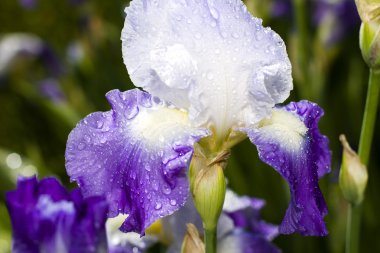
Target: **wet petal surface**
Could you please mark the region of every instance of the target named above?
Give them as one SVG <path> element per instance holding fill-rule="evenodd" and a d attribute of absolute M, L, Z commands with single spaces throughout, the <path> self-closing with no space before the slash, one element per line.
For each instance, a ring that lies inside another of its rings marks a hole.
<path fill-rule="evenodd" d="M 84 195 L 88 196 L 100 194 L 105 195 L 110 204 L 110 216 L 114 217 L 121 213 L 129 215 L 121 227 L 121 231 L 133 231 L 143 234 L 145 229 L 156 220 L 172 213 L 185 203 L 189 192 L 187 174 L 187 169 L 193 153 L 193 144 L 209 132 L 205 130 L 192 128 L 189 124 L 187 114 L 173 107 L 169 107 L 160 100 L 152 97 L 148 93 L 135 89 L 124 92 L 116 90 L 110 91 L 106 96 L 112 106 L 112 110 L 107 112 L 98 112 L 91 114 L 79 123 L 69 136 L 66 152 L 66 167 L 71 179 L 77 181 L 81 188 Z"/>
<path fill-rule="evenodd" d="M 277 103 L 282 102 L 287 98 L 292 87 L 291 67 L 283 41 L 275 32 L 262 26 L 260 19 L 253 18 L 240 0 L 226 1 L 186 0 L 134 0 L 126 10 L 127 15 L 122 35 L 124 60 L 131 78 L 136 85 L 163 99 L 189 111 L 190 120 L 199 126 L 213 127 L 219 136 L 223 137 L 231 127 L 253 124 L 269 114 L 272 107 Z"/>
<path fill-rule="evenodd" d="M 297 103 L 293 102 L 284 107 L 274 109 L 271 118 L 266 119 L 261 122 L 258 128 L 246 130 L 250 139 L 257 147 L 260 159 L 270 165 L 286 179 L 289 185 L 291 193 L 291 200 L 284 219 L 280 227 L 280 232 L 286 234 L 297 232 L 303 235 L 326 235 L 327 231 L 323 218 L 327 213 L 327 208 L 321 192 L 318 185 L 319 178 L 330 171 L 331 155 L 328 145 L 328 141 L 327 137 L 320 134 L 317 124 L 320 118 L 323 114 L 323 110 L 317 105 L 308 101 L 301 101 Z"/>

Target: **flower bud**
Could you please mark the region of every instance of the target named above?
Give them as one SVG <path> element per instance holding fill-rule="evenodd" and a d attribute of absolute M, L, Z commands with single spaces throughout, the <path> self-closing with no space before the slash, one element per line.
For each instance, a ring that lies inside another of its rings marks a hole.
<path fill-rule="evenodd" d="M 364 192 L 367 184 L 368 176 L 367 170 L 366 166 L 362 164 L 360 160 L 358 155 L 352 150 L 344 135 L 340 135 L 340 140 L 343 146 L 343 155 L 341 168 L 339 178 L 339 184 L 345 198 L 349 202 L 356 205 L 361 203 L 364 197 Z"/>
<path fill-rule="evenodd" d="M 361 52 L 364 59 L 368 66 L 373 69 L 380 69 L 380 38 L 379 34 L 380 26 L 380 0 L 355 0 L 357 7 L 362 23 L 360 30 L 360 40 L 359 40 Z"/>
<path fill-rule="evenodd" d="M 205 249 L 203 241 L 201 240 L 197 229 L 193 224 L 189 223 L 188 225 L 187 223 L 187 232 L 183 240 L 182 246 L 181 249 L 181 253 L 204 253 Z"/>
<path fill-rule="evenodd" d="M 207 158 L 198 149 L 195 153 L 191 163 L 189 175 L 190 183 L 190 190 L 191 190 L 195 206 L 202 219 L 205 229 L 214 229 L 216 225 L 222 210 L 226 189 L 226 183 L 223 170 L 226 163 L 226 159 L 228 156 L 229 152 L 222 152 L 211 159 Z"/>
<path fill-rule="evenodd" d="M 380 35 L 379 37 L 380 25 L 376 22 L 362 22 L 360 30 L 360 48 L 364 59 L 368 66 L 373 69 L 380 69 Z"/>

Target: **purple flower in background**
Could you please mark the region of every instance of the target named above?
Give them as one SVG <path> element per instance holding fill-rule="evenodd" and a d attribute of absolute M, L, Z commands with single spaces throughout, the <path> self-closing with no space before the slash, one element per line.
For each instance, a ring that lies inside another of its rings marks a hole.
<path fill-rule="evenodd" d="M 94 252 L 104 252 L 107 248 L 105 228 L 105 223 L 107 216 L 107 204 L 104 198 L 96 196 L 84 199 L 78 189 L 73 190 L 70 194 L 55 178 L 46 178 L 38 182 L 36 177 L 29 178 L 19 178 L 17 185 L 17 189 L 6 194 L 6 200 L 13 228 L 13 241 L 12 252 L 19 253 L 69 252 L 71 253 Z"/>
<path fill-rule="evenodd" d="M 37 0 L 19 0 L 21 6 L 27 9 L 34 9 L 37 5 Z M 84 3 L 86 1 L 84 0 L 69 0 L 68 2 L 71 4 L 75 5 L 79 5 Z"/>
<path fill-rule="evenodd" d="M 63 71 L 62 64 L 56 55 L 51 48 L 38 37 L 34 35 L 25 33 L 11 33 L 13 34 L 8 34 L 2 37 L 0 41 L 0 76 L 4 74 L 12 65 L 15 60 L 19 57 L 33 57 L 41 61 L 47 71 L 48 76 L 53 77 L 58 77 Z"/>
<path fill-rule="evenodd" d="M 325 26 L 329 31 L 329 32 L 325 39 L 325 43 L 328 45 L 332 45 L 338 42 L 344 38 L 349 32 L 354 31 L 358 32 L 361 21 L 354 1 L 348 0 L 330 1 L 325 0 L 321 1 L 315 1 L 316 9 L 313 16 L 314 21 L 317 26 Z"/>
<path fill-rule="evenodd" d="M 31 9 L 35 8 L 37 3 L 36 0 L 19 0 L 21 6 L 27 9 Z"/>
<path fill-rule="evenodd" d="M 355 2 L 350 0 L 338 0 L 334 1 L 328 0 L 308 0 L 305 5 L 307 6 L 312 18 L 312 26 L 322 28 L 327 31 L 326 37 L 324 41 L 326 45 L 332 45 L 341 40 L 351 31 L 359 30 L 360 20 L 356 7 Z M 290 17 L 294 15 L 294 13 L 292 1 L 288 0 L 275 0 L 272 5 L 272 14 L 275 18 Z"/>
<path fill-rule="evenodd" d="M 105 195 L 110 204 L 110 217 L 115 217 L 120 213 L 129 215 L 121 227 L 121 231 L 134 231 L 144 235 L 145 229 L 155 221 L 173 213 L 185 204 L 189 194 L 187 171 L 194 149 L 194 144 L 203 138 L 201 145 L 206 145 L 213 152 L 219 152 L 229 148 L 248 136 L 257 147 L 261 159 L 275 168 L 289 183 L 292 197 L 287 213 L 280 227 L 282 233 L 298 232 L 304 235 L 325 235 L 327 231 L 323 221 L 327 209 L 318 185 L 318 179 L 329 171 L 330 155 L 327 138 L 319 133 L 317 124 L 324 111 L 315 104 L 305 101 L 282 107 L 274 107 L 288 98 L 292 86 L 291 67 L 282 39 L 269 28 L 263 28 L 261 20 L 251 16 L 241 1 L 173 1 L 134 0 L 126 10 L 127 15 L 122 33 L 123 57 L 132 81 L 147 92 L 136 89 L 124 92 L 114 90 L 105 94 L 113 109 L 107 112 L 97 112 L 89 115 L 79 123 L 69 136 L 66 151 L 66 166 L 69 176 L 78 183 L 84 196 Z"/>
<path fill-rule="evenodd" d="M 61 89 L 60 85 L 57 80 L 49 78 L 49 79 L 42 80 L 39 84 L 39 89 L 42 95 L 54 102 L 56 103 L 60 103 L 65 101 L 66 99 L 65 95 Z"/>

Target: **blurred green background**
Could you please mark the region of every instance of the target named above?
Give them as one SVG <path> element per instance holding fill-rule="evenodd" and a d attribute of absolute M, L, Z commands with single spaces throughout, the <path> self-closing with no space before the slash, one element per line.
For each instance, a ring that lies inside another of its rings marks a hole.
<path fill-rule="evenodd" d="M 0 253 L 10 252 L 11 238 L 11 229 L 4 200 L 6 191 L 13 189 L 18 174 L 29 175 L 36 173 L 41 177 L 55 174 L 67 187 L 73 187 L 66 174 L 64 164 L 65 145 L 68 134 L 79 120 L 91 112 L 111 109 L 103 96 L 111 89 L 127 90 L 133 87 L 122 60 L 120 34 L 124 21 L 124 9 L 129 1 L 75 0 L 28 0 L 0 0 L 0 206 Z M 315 21 L 314 14 L 321 11 L 314 0 L 308 1 L 306 14 L 297 25 L 295 10 L 290 2 L 285 0 L 268 1 L 250 0 L 245 2 L 251 12 L 263 19 L 263 23 L 279 33 L 284 40 L 292 62 L 295 87 L 288 101 L 306 99 L 319 103 L 326 112 L 320 123 L 321 131 L 329 137 L 333 154 L 332 172 L 319 182 L 329 206 L 329 214 L 325 219 L 330 232 L 327 237 L 304 237 L 297 235 L 281 235 L 273 241 L 285 252 L 343 252 L 347 204 L 343 198 L 337 184 L 342 151 L 337 137 L 343 132 L 356 150 L 359 137 L 368 78 L 368 70 L 362 59 L 358 45 L 359 22 L 356 12 L 345 16 L 336 10 L 327 9 L 320 20 Z M 289 197 L 287 185 L 275 171 L 258 160 L 256 149 L 248 140 L 235 147 L 226 173 L 231 186 L 236 192 L 266 199 L 267 203 L 262 216 L 268 221 L 279 224 L 285 212 Z M 380 155 L 380 132 L 375 131 L 369 173 L 369 181 L 363 206 L 361 242 L 361 252 L 380 252 L 380 219 L 377 215 L 380 208 L 380 183 Z M 8 63 L 4 60 L 5 54 L 18 46 L 11 38 L 21 38 L 29 46 L 34 43 L 41 45 L 36 52 L 30 49 L 19 52 Z M 276 12 L 279 3 L 284 3 L 285 14 Z M 298 29 L 303 21 L 305 28 Z M 375 130 L 380 130 L 378 123 Z"/>

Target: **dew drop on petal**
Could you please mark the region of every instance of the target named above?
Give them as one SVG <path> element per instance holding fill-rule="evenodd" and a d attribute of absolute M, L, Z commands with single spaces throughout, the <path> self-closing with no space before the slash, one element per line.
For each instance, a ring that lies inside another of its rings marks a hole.
<path fill-rule="evenodd" d="M 167 195 L 171 193 L 171 190 L 169 186 L 165 185 L 164 185 L 162 189 L 162 192 Z"/>
<path fill-rule="evenodd" d="M 210 10 L 210 12 L 213 18 L 217 20 L 219 18 L 219 14 L 217 10 L 215 8 L 211 7 Z"/>
<path fill-rule="evenodd" d="M 171 201 L 170 199 L 170 203 L 173 207 L 174 206 L 177 204 L 176 200 L 172 199 Z"/>
<path fill-rule="evenodd" d="M 97 122 L 97 128 L 100 129 L 103 127 L 104 123 L 103 121 L 99 120 Z"/>
<path fill-rule="evenodd" d="M 156 209 L 154 210 L 160 210 L 162 208 L 162 204 L 158 202 L 157 202 L 154 208 Z"/>
<path fill-rule="evenodd" d="M 202 35 L 198 32 L 196 33 L 195 33 L 194 37 L 197 39 L 201 39 Z"/>
<path fill-rule="evenodd" d="M 80 150 L 84 150 L 84 149 L 86 146 L 86 144 L 82 142 L 80 142 L 77 147 L 79 151 Z"/>

